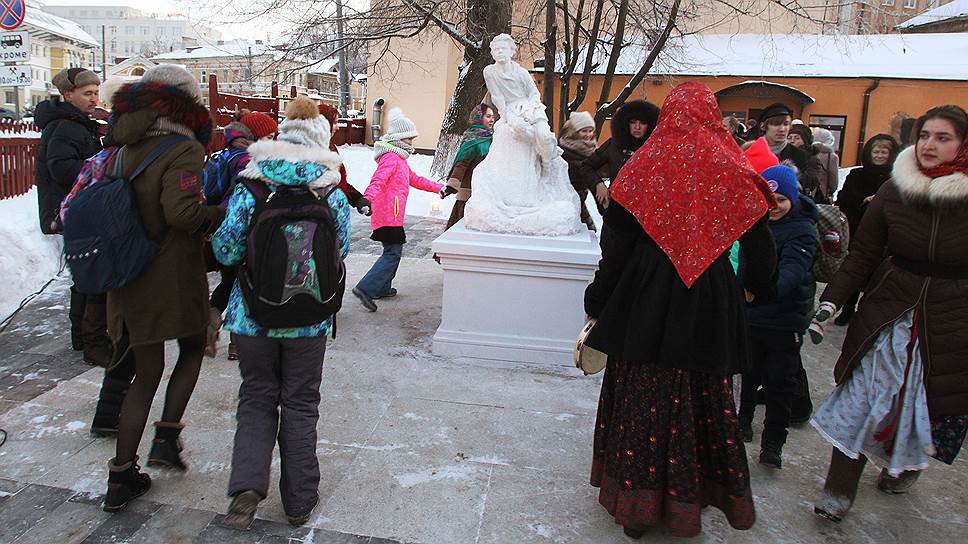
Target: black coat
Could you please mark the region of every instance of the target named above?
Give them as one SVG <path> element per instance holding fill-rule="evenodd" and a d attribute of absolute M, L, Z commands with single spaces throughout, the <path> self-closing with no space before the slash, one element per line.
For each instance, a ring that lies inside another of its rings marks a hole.
<path fill-rule="evenodd" d="M 810 157 L 807 152 L 793 145 L 787 144 L 777 156 L 780 162 L 789 161 L 793 163 L 798 170 L 798 175 L 802 177 L 808 168 L 808 161 Z"/>
<path fill-rule="evenodd" d="M 639 362 L 724 376 L 744 371 L 748 365 L 747 323 L 744 313 L 744 298 L 726 250 L 689 288 L 683 283 L 667 255 L 645 232 L 632 214 L 613 201 L 606 211 L 601 237 L 602 257 L 594 280 L 585 291 L 585 312 L 599 321 L 585 343 L 619 360 Z M 747 257 L 745 287 L 758 297 L 770 298 L 775 279 L 776 252 L 772 235 L 765 216 L 741 237 L 740 242 Z"/>
<path fill-rule="evenodd" d="M 620 107 L 613 117 L 610 124 L 611 132 L 611 138 L 605 142 L 590 156 L 583 163 L 581 167 L 581 176 L 584 180 L 585 188 L 593 191 L 597 184 L 601 182 L 603 177 L 614 180 L 623 166 L 633 154 L 648 138 L 658 122 L 659 108 L 653 104 L 640 100 L 633 100 Z M 635 138 L 631 135 L 629 125 L 632 120 L 638 120 L 645 123 L 648 127 L 642 138 Z"/>
<path fill-rule="evenodd" d="M 83 165 L 84 161 L 97 153 L 101 150 L 101 144 L 97 135 L 98 123 L 71 104 L 54 97 L 37 105 L 35 112 L 35 124 L 42 130 L 42 134 L 36 160 L 36 182 L 41 230 L 46 234 L 53 234 L 59 231 L 59 206 L 72 187 Z"/>
<path fill-rule="evenodd" d="M 781 219 L 769 223 L 775 241 L 778 260 L 777 269 L 776 295 L 774 299 L 765 301 L 755 300 L 747 308 L 747 318 L 751 326 L 774 330 L 804 332 L 809 324 L 809 314 L 813 306 L 816 290 L 812 267 L 817 249 L 817 229 L 818 211 L 816 205 L 806 195 L 800 195 L 800 204 Z M 745 258 L 741 258 L 740 270 L 742 275 L 746 265 Z"/>

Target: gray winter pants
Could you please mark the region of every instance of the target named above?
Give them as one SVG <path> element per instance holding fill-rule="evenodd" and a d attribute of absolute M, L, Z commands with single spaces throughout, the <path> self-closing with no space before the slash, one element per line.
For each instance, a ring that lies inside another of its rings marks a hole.
<path fill-rule="evenodd" d="M 242 381 L 240 388 L 231 472 L 228 492 L 230 497 L 249 489 L 267 497 L 273 449 L 278 438 L 281 462 L 280 494 L 285 512 L 291 516 L 304 515 L 314 508 L 318 500 L 318 488 L 320 477 L 316 448 L 318 412 L 322 369 L 326 343 L 326 337 L 282 339 L 236 335 Z"/>

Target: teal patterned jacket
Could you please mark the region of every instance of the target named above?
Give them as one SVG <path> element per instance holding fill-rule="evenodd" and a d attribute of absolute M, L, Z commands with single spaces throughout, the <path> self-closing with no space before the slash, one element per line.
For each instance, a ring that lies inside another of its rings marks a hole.
<path fill-rule="evenodd" d="M 216 260 L 225 265 L 239 265 L 245 261 L 249 227 L 255 206 L 255 199 L 243 183 L 237 183 L 231 196 L 225 220 L 213 236 L 212 244 Z M 295 186 L 304 185 L 320 186 L 319 191 L 323 193 L 330 191 L 336 184 L 331 184 L 335 174 L 335 181 L 339 181 L 338 166 L 335 170 L 322 162 L 294 162 L 281 158 L 269 158 L 257 162 L 254 154 L 253 159 L 240 176 L 250 178 L 260 178 L 270 184 Z M 239 283 L 237 279 L 231 292 L 224 320 L 224 329 L 244 336 L 282 338 L 321 337 L 330 334 L 332 327 L 332 319 L 307 327 L 279 329 L 267 329 L 260 326 L 247 316 Z M 345 259 L 349 251 L 350 229 L 350 208 L 347 198 L 341 190 L 333 190 L 327 200 L 337 222 L 337 231 L 341 258 Z M 270 142 L 277 145 L 283 142 Z"/>

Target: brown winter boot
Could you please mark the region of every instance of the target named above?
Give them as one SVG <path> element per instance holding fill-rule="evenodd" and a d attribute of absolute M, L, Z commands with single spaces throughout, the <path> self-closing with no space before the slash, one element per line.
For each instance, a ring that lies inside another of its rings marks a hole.
<path fill-rule="evenodd" d="M 108 490 L 104 498 L 103 510 L 109 512 L 117 512 L 125 508 L 130 501 L 145 494 L 151 488 L 151 480 L 149 476 L 140 472 L 140 468 L 137 464 L 137 455 L 134 460 L 124 464 L 118 465 L 113 458 L 108 464 L 109 468 Z"/>
<path fill-rule="evenodd" d="M 911 470 L 913 471 L 905 471 L 896 477 L 891 476 L 886 469 L 883 469 L 880 474 L 877 480 L 877 486 L 880 491 L 890 494 L 903 494 L 910 490 L 919 478 L 921 471 Z"/>
<path fill-rule="evenodd" d="M 834 447 L 824 489 L 821 495 L 815 503 L 815 515 L 837 522 L 841 521 L 849 511 L 856 497 L 858 486 L 867 458 L 862 455 L 857 459 L 852 459 L 841 452 Z"/>
<path fill-rule="evenodd" d="M 149 455 L 147 466 L 182 471 L 187 471 L 188 467 L 180 457 L 180 453 L 183 449 L 183 444 L 179 437 L 184 425 L 180 423 L 164 422 L 155 422 L 156 432 Z"/>

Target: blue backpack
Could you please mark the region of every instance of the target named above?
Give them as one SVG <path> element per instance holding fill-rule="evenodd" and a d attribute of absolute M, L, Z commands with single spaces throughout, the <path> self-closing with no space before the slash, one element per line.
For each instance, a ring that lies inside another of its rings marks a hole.
<path fill-rule="evenodd" d="M 80 190 L 73 198 L 64 219 L 63 233 L 66 262 L 71 272 L 76 290 L 84 294 L 100 294 L 125 286 L 139 277 L 158 252 L 159 244 L 148 237 L 136 206 L 132 181 L 139 176 L 168 149 L 187 138 L 183 136 L 174 136 L 165 140 L 152 150 L 130 176 L 125 177 L 123 170 L 125 148 L 120 149 L 114 159 L 112 172 L 104 180 Z"/>
<path fill-rule="evenodd" d="M 230 167 L 233 162 L 246 153 L 244 149 L 234 148 L 227 148 L 211 157 L 206 164 L 202 174 L 202 190 L 207 205 L 222 205 L 228 195 L 232 180 L 230 174 Z"/>

